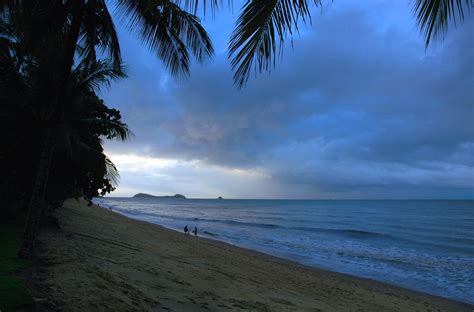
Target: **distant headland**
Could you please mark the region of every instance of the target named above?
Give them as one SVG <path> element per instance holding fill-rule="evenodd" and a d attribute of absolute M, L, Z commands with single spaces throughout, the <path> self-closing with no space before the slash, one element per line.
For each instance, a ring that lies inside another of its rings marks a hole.
<path fill-rule="evenodd" d="M 184 195 L 180 194 L 171 195 L 167 196 L 156 196 L 144 193 L 138 193 L 134 195 L 133 198 L 155 198 L 172 199 L 186 199 L 186 197 Z"/>

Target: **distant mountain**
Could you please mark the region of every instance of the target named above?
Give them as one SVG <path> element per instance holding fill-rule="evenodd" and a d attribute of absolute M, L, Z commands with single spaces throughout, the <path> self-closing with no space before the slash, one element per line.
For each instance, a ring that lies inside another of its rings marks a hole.
<path fill-rule="evenodd" d="M 185 195 L 177 194 L 170 196 L 156 196 L 144 193 L 138 193 L 133 196 L 133 198 L 157 198 L 174 199 L 186 199 Z"/>
<path fill-rule="evenodd" d="M 219 200 L 223 199 L 220 195 L 217 199 L 221 199 Z"/>

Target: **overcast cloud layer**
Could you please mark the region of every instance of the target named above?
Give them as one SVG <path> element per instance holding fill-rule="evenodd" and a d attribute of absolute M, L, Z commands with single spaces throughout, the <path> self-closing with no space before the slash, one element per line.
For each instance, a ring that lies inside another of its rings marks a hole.
<path fill-rule="evenodd" d="M 229 62 L 225 56 L 226 41 L 236 18 L 224 10 L 215 19 L 207 18 L 206 24 L 214 40 L 217 56 L 202 66 L 193 66 L 190 79 L 178 80 L 169 77 L 158 60 L 126 32 L 121 32 L 124 59 L 128 66 L 129 79 L 116 83 L 103 95 L 109 105 L 121 110 L 123 117 L 136 135 L 132 142 L 107 144 L 106 149 L 121 171 L 122 181 L 114 195 L 131 195 L 139 191 L 157 194 L 182 193 L 190 197 L 273 198 L 474 198 L 474 15 L 469 16 L 463 25 L 451 29 L 445 41 L 427 50 L 416 29 L 410 1 L 373 1 L 356 2 L 338 1 L 326 4 L 322 14 L 315 8 L 312 26 L 303 27 L 301 34 L 294 41 L 294 50 L 287 48 L 282 61 L 270 75 L 264 74 L 250 80 L 245 89 L 237 90 L 233 85 Z"/>

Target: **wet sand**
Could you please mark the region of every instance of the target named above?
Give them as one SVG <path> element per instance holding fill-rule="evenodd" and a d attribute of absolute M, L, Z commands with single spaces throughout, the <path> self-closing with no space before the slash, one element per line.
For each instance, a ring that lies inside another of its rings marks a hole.
<path fill-rule="evenodd" d="M 95 206 L 87 207 L 83 201 L 68 200 L 56 213 L 61 229 L 48 229 L 41 233 L 38 260 L 42 264 L 35 274 L 36 284 L 44 306 L 63 311 L 473 311 L 473 306 L 370 280 L 318 269 L 310 268 L 278 258 L 204 238 L 189 236 L 155 225 L 130 219 L 108 210 Z"/>

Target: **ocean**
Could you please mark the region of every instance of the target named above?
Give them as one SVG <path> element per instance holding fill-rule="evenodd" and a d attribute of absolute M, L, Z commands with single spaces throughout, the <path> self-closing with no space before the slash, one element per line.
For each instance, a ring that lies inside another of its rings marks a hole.
<path fill-rule="evenodd" d="M 199 235 L 288 259 L 302 264 L 381 281 L 460 301 L 474 303 L 474 201 L 382 200 L 340 200 L 238 200 L 194 199 L 120 198 L 107 197 L 93 200 L 103 206 L 110 207 L 115 211 L 132 218 L 158 224 L 171 229 L 181 231 L 186 224 L 191 229 L 197 226 Z"/>

